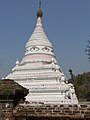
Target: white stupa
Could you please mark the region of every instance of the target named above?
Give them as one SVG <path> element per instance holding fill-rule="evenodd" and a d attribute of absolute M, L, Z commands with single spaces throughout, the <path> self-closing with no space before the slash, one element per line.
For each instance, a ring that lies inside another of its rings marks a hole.
<path fill-rule="evenodd" d="M 65 76 L 57 62 L 56 58 L 54 54 L 53 46 L 52 45 L 48 39 L 43 29 L 42 22 L 42 18 L 43 14 L 41 9 L 41 5 L 39 5 L 39 8 L 37 14 L 37 20 L 36 25 L 34 31 L 29 39 L 26 44 L 25 49 L 25 53 L 20 63 L 17 59 L 16 64 L 16 65 L 12 70 L 12 71 L 8 76 L 7 74 L 6 79 L 14 79 L 15 81 L 28 89 L 29 89 L 29 93 L 26 97 L 26 101 L 33 102 L 42 102 L 46 104 L 78 104 L 78 102 L 73 85 L 69 83 L 68 85 L 68 83 Z"/>

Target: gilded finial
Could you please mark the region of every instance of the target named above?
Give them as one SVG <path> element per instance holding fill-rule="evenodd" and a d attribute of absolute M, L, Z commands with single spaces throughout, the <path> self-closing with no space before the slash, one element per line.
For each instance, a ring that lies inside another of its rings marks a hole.
<path fill-rule="evenodd" d="M 41 1 L 39 1 L 39 7 L 37 13 L 37 17 L 42 17 L 43 15 L 41 8 Z"/>

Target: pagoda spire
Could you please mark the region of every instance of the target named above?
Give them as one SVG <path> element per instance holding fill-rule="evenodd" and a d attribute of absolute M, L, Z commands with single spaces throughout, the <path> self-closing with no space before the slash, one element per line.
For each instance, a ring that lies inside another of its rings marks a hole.
<path fill-rule="evenodd" d="M 15 67 L 14 67 L 11 72 L 7 77 L 6 75 L 6 79 L 13 79 L 22 86 L 26 88 L 30 91 L 28 95 L 26 97 L 26 101 L 30 102 L 30 104 L 36 103 L 50 104 L 54 105 L 54 104 L 58 105 L 63 104 L 70 104 L 70 105 L 74 104 L 74 105 L 78 103 L 77 97 L 76 97 L 73 85 L 67 83 L 66 78 L 59 65 L 58 64 L 58 63 L 55 56 L 52 43 L 49 40 L 44 31 L 42 23 L 42 19 L 43 13 L 41 7 L 41 0 L 37 0 L 39 1 L 37 13 L 37 18 L 36 25 L 33 32 L 27 42 L 25 48 L 25 53 L 21 61 L 19 62 L 17 59 Z"/>
<path fill-rule="evenodd" d="M 44 16 L 43 15 L 43 13 L 41 7 L 41 1 L 39 1 L 39 5 L 37 13 L 37 18 L 40 17 Z"/>

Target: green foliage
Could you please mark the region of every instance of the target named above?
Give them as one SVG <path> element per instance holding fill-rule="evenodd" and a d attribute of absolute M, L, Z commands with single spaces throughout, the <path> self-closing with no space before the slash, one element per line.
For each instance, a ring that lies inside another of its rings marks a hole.
<path fill-rule="evenodd" d="M 78 75 L 75 79 L 77 83 L 77 85 L 81 85 L 80 86 L 84 84 L 84 79 L 83 75 Z"/>
<path fill-rule="evenodd" d="M 3 95 L 6 96 L 6 99 L 9 99 L 9 97 L 13 92 L 11 88 L 11 86 L 4 86 L 2 92 Z"/>
<path fill-rule="evenodd" d="M 0 80 L 0 99 L 3 100 L 13 100 L 14 105 L 15 105 L 21 100 L 19 99 L 24 99 L 24 98 L 28 93 L 29 91 L 25 88 L 20 85 L 13 80 L 7 79 L 3 79 L 5 80 Z"/>
<path fill-rule="evenodd" d="M 89 102 L 90 98 L 90 72 L 87 73 L 79 74 L 76 76 L 75 76 L 73 80 L 71 78 L 69 81 L 74 84 L 76 92 L 76 94 L 79 100 L 88 100 Z"/>

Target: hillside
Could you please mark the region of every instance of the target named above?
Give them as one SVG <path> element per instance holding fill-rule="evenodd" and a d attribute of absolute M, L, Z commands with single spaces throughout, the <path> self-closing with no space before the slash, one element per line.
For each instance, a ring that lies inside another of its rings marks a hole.
<path fill-rule="evenodd" d="M 69 79 L 69 82 L 73 83 L 75 88 L 76 94 L 79 100 L 83 100 L 90 101 L 90 72 L 87 73 L 79 74 L 78 75 L 73 77 L 73 79 Z"/>

